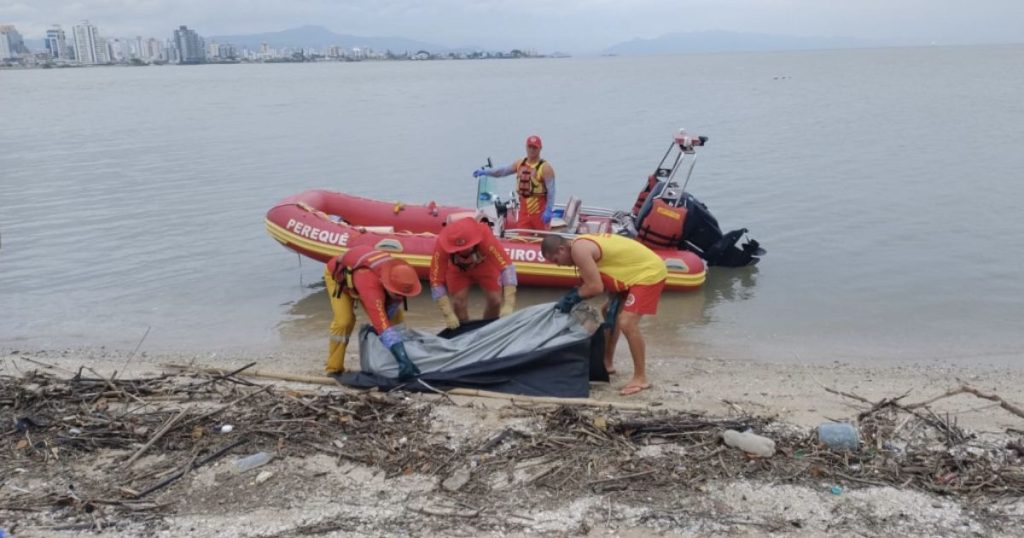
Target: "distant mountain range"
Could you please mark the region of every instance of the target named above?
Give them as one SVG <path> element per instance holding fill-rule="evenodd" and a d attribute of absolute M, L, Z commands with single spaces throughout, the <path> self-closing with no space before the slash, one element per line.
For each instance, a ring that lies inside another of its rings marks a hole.
<path fill-rule="evenodd" d="M 760 51 L 800 50 L 846 48 L 859 48 L 885 45 L 881 43 L 857 38 L 837 37 L 804 37 L 720 31 L 708 31 L 706 32 L 678 33 L 667 34 L 651 39 L 636 39 L 616 44 L 604 50 L 603 54 L 661 54 Z"/>
<path fill-rule="evenodd" d="M 272 48 L 312 48 L 319 49 L 331 46 L 337 46 L 347 49 L 357 47 L 383 51 L 390 50 L 397 53 L 408 51 L 412 53 L 421 50 L 432 52 L 448 52 L 453 49 L 435 44 L 399 37 L 382 37 L 360 36 L 336 33 L 322 26 L 308 25 L 276 32 L 240 35 L 212 36 L 204 36 L 207 42 L 229 43 L 241 47 L 246 47 L 257 51 L 263 42 Z"/>

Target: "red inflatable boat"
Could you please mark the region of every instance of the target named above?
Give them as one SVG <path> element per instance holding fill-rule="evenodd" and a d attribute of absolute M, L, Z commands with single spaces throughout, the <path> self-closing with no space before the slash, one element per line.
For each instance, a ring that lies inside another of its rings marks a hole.
<path fill-rule="evenodd" d="M 447 222 L 459 218 L 472 216 L 495 206 L 490 202 L 496 198 L 486 182 L 481 182 L 481 189 L 478 193 L 478 209 L 440 206 L 432 202 L 421 206 L 378 201 L 336 192 L 311 190 L 287 198 L 269 210 L 265 221 L 268 233 L 287 248 L 306 256 L 323 262 L 357 245 L 371 245 L 406 260 L 417 269 L 421 277 L 426 278 L 437 234 Z M 515 264 L 520 285 L 566 287 L 579 284 L 579 279 L 574 268 L 545 263 L 540 251 L 541 232 L 502 229 L 503 216 L 488 215 L 501 242 Z M 705 280 L 705 263 L 694 251 L 674 250 L 654 250 L 665 260 L 668 270 L 667 289 L 680 291 L 697 289 Z M 581 233 L 615 233 L 615 220 L 611 214 L 601 215 L 580 207 L 579 201 L 571 199 L 561 209 L 562 218 L 553 220 L 554 233 L 570 236 Z"/>

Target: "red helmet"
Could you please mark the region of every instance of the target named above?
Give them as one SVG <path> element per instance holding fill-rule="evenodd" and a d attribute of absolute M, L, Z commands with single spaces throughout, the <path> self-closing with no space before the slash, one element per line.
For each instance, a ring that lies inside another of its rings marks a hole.
<path fill-rule="evenodd" d="M 438 236 L 438 241 L 442 249 L 447 253 L 451 254 L 472 248 L 483 240 L 483 232 L 479 222 L 474 218 L 468 217 L 456 221 L 448 225 Z"/>
<path fill-rule="evenodd" d="M 540 137 L 536 135 L 530 135 L 526 140 L 526 146 L 534 146 L 538 148 L 542 148 L 542 142 Z"/>
<path fill-rule="evenodd" d="M 399 295 L 409 297 L 418 295 L 422 291 L 422 286 L 418 276 L 414 268 L 405 261 L 400 259 L 394 259 L 385 263 L 381 268 L 380 274 L 382 283 L 385 289 L 390 292 Z"/>

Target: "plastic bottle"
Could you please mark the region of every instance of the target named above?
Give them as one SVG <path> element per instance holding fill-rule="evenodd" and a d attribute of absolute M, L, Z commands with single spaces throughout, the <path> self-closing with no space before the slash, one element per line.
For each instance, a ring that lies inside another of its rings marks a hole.
<path fill-rule="evenodd" d="M 273 454 L 266 452 L 260 452 L 255 454 L 239 459 L 234 462 L 234 471 L 237 473 L 242 473 L 261 466 L 267 463 L 273 459 Z"/>
<path fill-rule="evenodd" d="M 771 457 L 775 451 L 775 444 L 773 440 L 753 433 L 749 431 L 743 433 L 733 430 L 726 430 L 722 435 L 724 442 L 729 446 L 740 449 L 746 452 L 765 457 Z"/>
<path fill-rule="evenodd" d="M 826 422 L 818 426 L 818 433 L 819 441 L 830 449 L 836 451 L 844 451 L 855 452 L 858 450 L 860 443 L 859 433 L 856 427 L 849 423 L 844 423 Z"/>

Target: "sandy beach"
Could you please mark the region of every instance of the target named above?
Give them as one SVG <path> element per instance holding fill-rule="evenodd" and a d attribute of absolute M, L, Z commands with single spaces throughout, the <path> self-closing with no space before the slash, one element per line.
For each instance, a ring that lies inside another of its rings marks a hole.
<path fill-rule="evenodd" d="M 67 486 L 29 476 L 31 460 L 17 431 L 5 430 L 0 487 L 0 526 L 14 536 L 54 536 L 83 532 L 103 536 L 340 536 L 395 535 L 511 536 L 544 535 L 572 536 L 849 535 L 1020 535 L 1020 526 L 1012 521 L 1024 514 L 1024 500 L 1014 495 L 939 495 L 914 489 L 837 480 L 765 480 L 741 471 L 736 477 L 645 488 L 628 484 L 624 490 L 563 492 L 531 483 L 512 470 L 507 484 L 492 483 L 470 495 L 448 486 L 451 476 L 417 472 L 390 474 L 382 468 L 320 454 L 276 458 L 258 471 L 235 475 L 228 470 L 244 450 L 190 473 L 154 497 L 160 508 L 137 521 L 129 514 L 104 506 L 97 521 L 68 510 L 9 510 L 23 494 Z M 620 374 L 609 384 L 593 383 L 592 398 L 603 401 L 650 404 L 653 414 L 694 413 L 710 417 L 754 416 L 771 420 L 764 435 L 797 438 L 827 420 L 849 420 L 870 406 L 853 397 L 872 402 L 904 395 L 902 403 L 923 402 L 964 384 L 1018 406 L 1024 401 L 1024 373 L 1019 370 L 933 366 L 794 365 L 654 356 L 649 365 L 655 387 L 629 399 L 616 394 L 628 371 L 628 353 L 619 353 Z M 160 365 L 177 364 L 234 369 L 256 361 L 254 369 L 317 376 L 321 358 L 312 343 L 309 350 L 263 357 L 195 354 L 157 355 L 93 349 L 5 350 L 0 366 L 2 376 L 23 376 L 34 370 L 65 377 L 85 366 L 106 377 L 118 370 L 120 379 L 153 376 L 166 370 Z M 401 396 L 413 406 L 430 405 L 427 424 L 450 447 L 485 445 L 504 430 L 529 431 L 552 406 L 531 407 L 498 399 L 420 395 Z M 929 404 L 930 411 L 992 445 L 1020 443 L 1024 419 L 985 399 L 964 393 Z M 66 480 L 88 481 L 96 473 L 116 473 L 127 455 L 125 450 L 101 450 L 64 461 Z M 686 450 L 664 441 L 631 448 L 630 461 L 687 461 Z M 301 394 L 324 394 L 338 389 L 253 379 Z M 144 466 L 164 457 L 154 450 L 135 465 Z M 1009 452 L 1008 463 L 1020 472 L 1022 455 Z M 609 422 L 623 418 L 607 414 Z"/>

